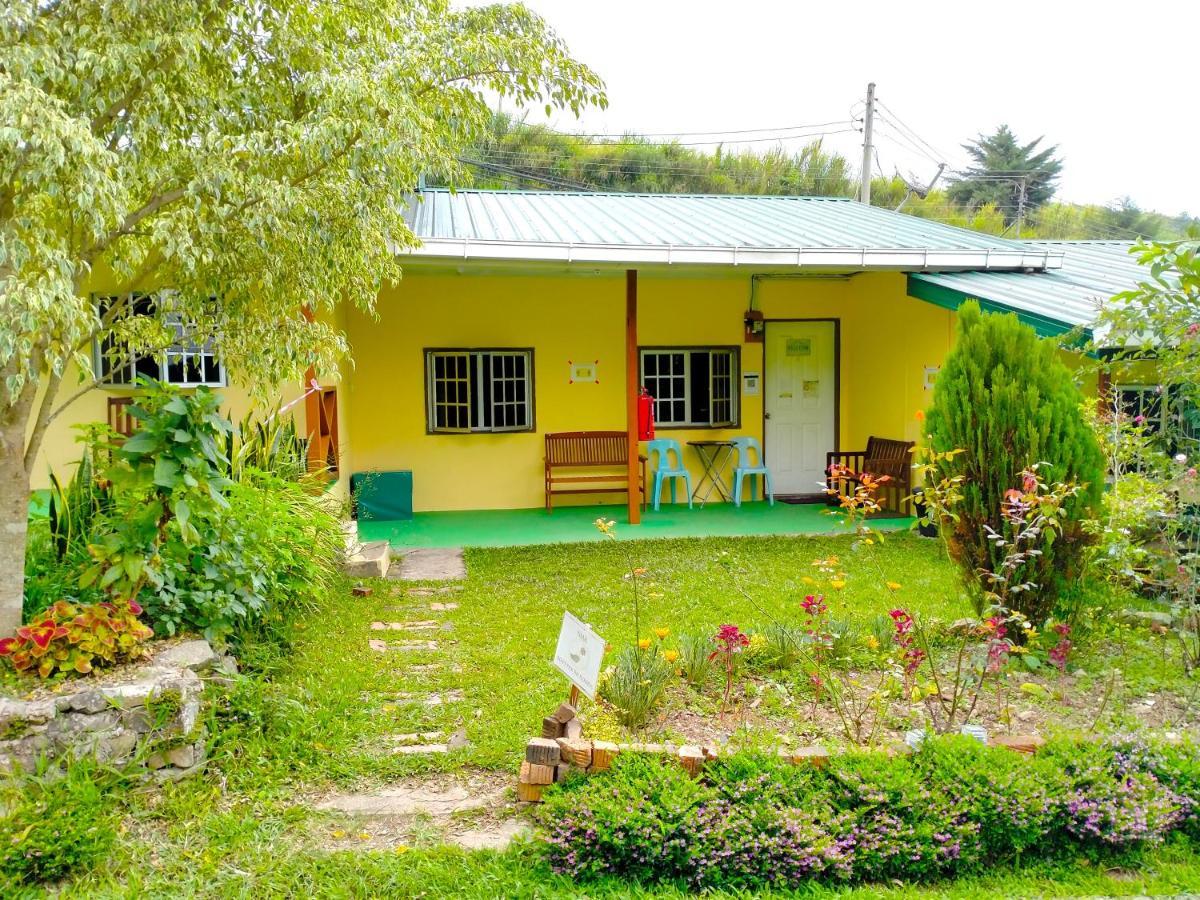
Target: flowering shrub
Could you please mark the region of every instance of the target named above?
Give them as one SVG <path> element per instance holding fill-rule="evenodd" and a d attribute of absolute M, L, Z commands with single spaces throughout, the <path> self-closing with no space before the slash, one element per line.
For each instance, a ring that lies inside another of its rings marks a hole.
<path fill-rule="evenodd" d="M 92 671 L 94 662 L 114 663 L 139 656 L 142 651 L 141 644 L 153 635 L 152 630 L 138 619 L 143 609 L 135 602 L 103 602 L 80 607 L 65 601 L 58 601 L 38 617 L 38 621 L 18 629 L 16 636 L 0 640 L 0 656 L 7 657 L 17 671 L 34 670 L 44 679 L 57 672 L 72 672 L 82 674 Z"/>
<path fill-rule="evenodd" d="M 1145 757 L 1118 742 L 1079 746 L 1061 740 L 1046 747 L 1046 756 L 1060 765 L 1071 781 L 1063 806 L 1065 828 L 1080 844 L 1092 849 L 1124 849 L 1142 843 L 1157 843 L 1183 819 L 1185 803 L 1148 768 Z"/>
<path fill-rule="evenodd" d="M 1188 826 L 1185 811 L 1200 803 L 1200 766 L 1192 749 L 1057 742 L 1033 759 L 962 738 L 930 738 L 912 758 L 859 753 L 831 758 L 825 767 L 795 767 L 775 757 L 739 755 L 713 761 L 696 780 L 674 761 L 632 755 L 619 756 L 609 774 L 567 782 L 549 790 L 542 813 L 550 833 L 544 850 L 554 871 L 582 880 L 606 874 L 651 882 L 683 882 L 697 889 L 794 890 L 809 882 L 920 880 L 978 871 L 999 863 L 1051 858 L 1080 849 L 1099 854 L 1160 840 L 1173 828 Z"/>
<path fill-rule="evenodd" d="M 737 656 L 751 643 L 749 637 L 741 632 L 737 626 L 732 624 L 723 624 L 712 638 L 717 647 L 709 655 L 710 661 L 720 659 L 725 676 L 725 683 L 722 710 L 726 709 L 730 702 L 736 671 Z"/>

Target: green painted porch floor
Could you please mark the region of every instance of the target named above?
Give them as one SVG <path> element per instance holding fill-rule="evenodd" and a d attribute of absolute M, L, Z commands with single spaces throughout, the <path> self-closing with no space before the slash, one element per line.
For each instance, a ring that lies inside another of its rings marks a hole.
<path fill-rule="evenodd" d="M 805 534 L 830 534 L 844 531 L 840 515 L 831 515 L 824 504 L 793 505 L 777 502 L 773 507 L 762 501 L 735 506 L 717 502 L 703 507 L 665 506 L 658 512 L 646 511 L 639 526 L 625 525 L 626 513 L 623 505 L 593 505 L 555 508 L 551 514 L 541 508 L 531 509 L 431 512 L 417 513 L 412 520 L 359 521 L 359 540 L 388 540 L 394 548 L 439 547 L 491 547 L 596 541 L 603 539 L 593 524 L 598 517 L 616 520 L 618 537 L 624 539 Z M 881 530 L 908 528 L 912 521 L 909 517 L 873 519 L 871 526 Z"/>

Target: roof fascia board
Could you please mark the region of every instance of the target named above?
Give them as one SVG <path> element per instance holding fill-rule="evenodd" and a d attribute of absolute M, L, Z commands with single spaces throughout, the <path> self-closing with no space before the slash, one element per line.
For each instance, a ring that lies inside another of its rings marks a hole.
<path fill-rule="evenodd" d="M 807 248 L 715 247 L 537 242 L 486 241 L 461 239 L 424 239 L 421 246 L 404 252 L 411 256 L 459 259 L 602 263 L 797 266 L 837 267 L 851 269 L 968 269 L 1003 270 L 1060 268 L 1063 254 L 1037 250 L 1007 249 L 970 250 L 962 249 L 860 248 Z"/>

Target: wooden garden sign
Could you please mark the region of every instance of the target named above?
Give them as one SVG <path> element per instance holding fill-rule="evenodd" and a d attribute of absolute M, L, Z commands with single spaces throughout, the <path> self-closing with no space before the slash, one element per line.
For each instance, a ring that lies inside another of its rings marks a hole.
<path fill-rule="evenodd" d="M 606 644 L 605 640 L 594 632 L 590 626 L 568 612 L 564 612 L 562 624 L 553 663 L 570 681 L 574 687 L 591 699 L 595 697 Z"/>

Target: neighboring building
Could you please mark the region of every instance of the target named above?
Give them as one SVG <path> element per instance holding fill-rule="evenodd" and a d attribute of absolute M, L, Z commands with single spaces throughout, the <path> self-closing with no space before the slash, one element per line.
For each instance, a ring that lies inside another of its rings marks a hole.
<path fill-rule="evenodd" d="M 954 335 L 954 308 L 971 296 L 989 308 L 1012 310 L 1047 336 L 1090 323 L 1099 300 L 1134 285 L 1138 270 L 1123 243 L 1016 242 L 834 198 L 652 195 L 427 190 L 411 205 L 407 220 L 424 245 L 407 257 L 403 282 L 381 292 L 376 319 L 348 307 L 339 317 L 354 354 L 339 383 L 293 407 L 322 431 L 320 456 L 336 460 L 341 484 L 354 472 L 411 470 L 416 510 L 526 508 L 544 504 L 543 435 L 550 432 L 628 429 L 639 383 L 654 395 L 659 435 L 688 441 L 748 434 L 762 441 L 778 494 L 817 493 L 829 449 L 862 447 L 871 435 L 911 440 L 921 437 L 916 411 L 928 405 L 932 383 Z M 135 370 L 185 384 L 210 383 L 225 387 L 235 415 L 249 403 L 234 374 L 220 369 L 218 348 L 179 347 L 157 360 L 135 360 L 111 373 L 125 382 Z M 39 473 L 75 459 L 69 424 L 105 418 L 111 398 L 130 392 L 115 386 L 78 400 L 48 436 Z"/>

